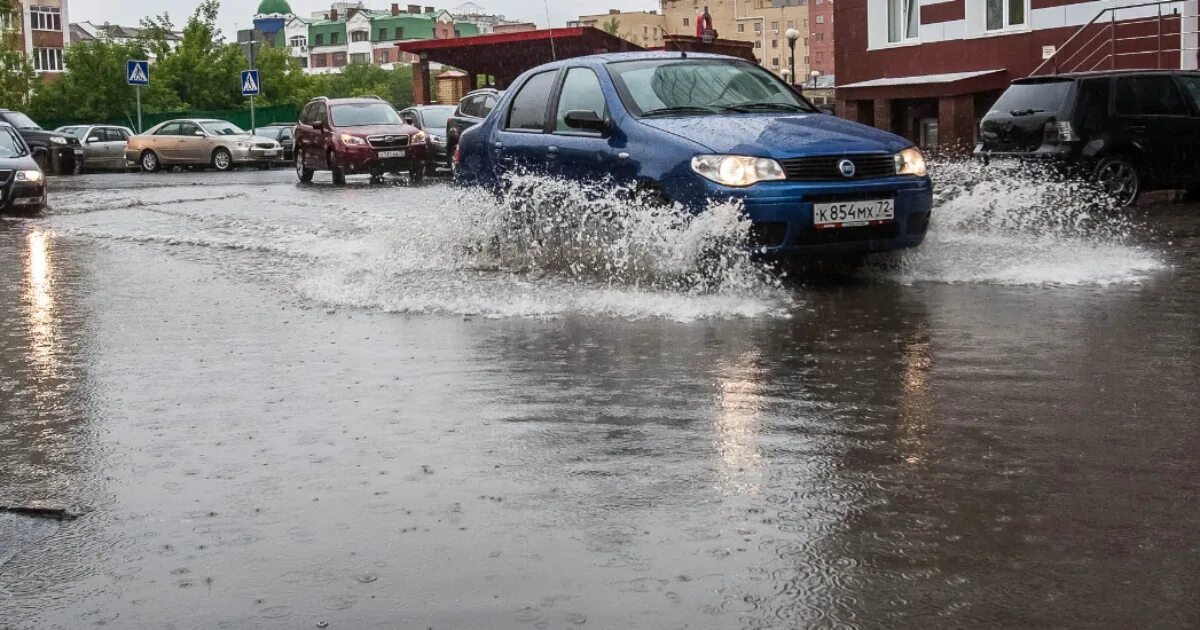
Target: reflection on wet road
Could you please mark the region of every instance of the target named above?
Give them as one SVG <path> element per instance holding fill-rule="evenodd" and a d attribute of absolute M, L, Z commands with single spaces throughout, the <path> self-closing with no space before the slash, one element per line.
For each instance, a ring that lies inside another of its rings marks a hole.
<path fill-rule="evenodd" d="M 475 245 L 495 227 L 488 200 L 460 196 L 446 187 L 297 187 L 289 172 L 94 176 L 56 180 L 55 209 L 45 217 L 0 222 L 0 504 L 62 507 L 80 518 L 59 522 L 0 513 L 0 628 L 154 627 L 521 628 L 1076 627 L 1200 626 L 1200 459 L 1200 214 L 1189 204 L 1150 207 L 1091 231 L 1012 224 L 1014 214 L 975 214 L 982 190 L 941 201 L 938 227 L 922 252 L 877 260 L 857 277 L 834 283 L 779 282 L 736 260 L 721 269 L 719 283 L 691 284 L 697 231 L 630 216 L 638 238 L 612 233 L 533 252 L 536 265 L 516 269 L 511 248 L 485 259 Z M 653 266 L 643 256 L 646 242 L 671 249 L 672 264 Z M 713 223 L 698 234 L 737 228 Z"/>

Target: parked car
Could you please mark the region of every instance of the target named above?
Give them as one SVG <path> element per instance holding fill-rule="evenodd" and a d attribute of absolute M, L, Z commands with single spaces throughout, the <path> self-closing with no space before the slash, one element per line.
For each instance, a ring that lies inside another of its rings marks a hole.
<path fill-rule="evenodd" d="M 430 164 L 430 170 L 438 166 L 449 167 L 450 163 L 447 145 L 447 126 L 449 118 L 455 113 L 457 107 L 450 105 L 427 105 L 410 107 L 400 112 L 401 116 L 407 123 L 420 129 L 426 133 Z"/>
<path fill-rule="evenodd" d="M 7 123 L 16 129 L 32 152 L 33 158 L 44 172 L 63 174 L 78 172 L 82 167 L 84 156 L 83 148 L 79 140 L 71 136 L 45 130 L 23 113 L 6 109 L 0 109 L 0 122 Z"/>
<path fill-rule="evenodd" d="M 1200 72 L 1147 71 L 1070 74 L 1022 79 L 1012 84 L 983 118 L 976 153 L 988 159 L 1009 157 L 1048 160 L 1069 170 L 1090 174 L 1122 207 L 1134 203 L 1142 192 L 1155 189 L 1187 188 L 1200 191 Z"/>
<path fill-rule="evenodd" d="M 129 163 L 126 159 L 126 151 L 128 139 L 135 134 L 130 128 L 120 126 L 100 125 L 78 125 L 57 128 L 55 132 L 74 137 L 81 142 L 84 156 L 82 168 L 90 170 L 108 169 L 113 170 L 125 170 L 129 168 Z"/>
<path fill-rule="evenodd" d="M 257 128 L 257 135 L 275 140 L 282 146 L 281 161 L 291 162 L 294 158 L 294 125 L 281 123 Z"/>
<path fill-rule="evenodd" d="M 282 155 L 282 147 L 273 139 L 260 136 L 253 136 L 229 122 L 210 119 L 181 119 L 163 122 L 142 134 L 132 136 L 127 143 L 126 160 L 139 164 L 144 172 L 156 172 L 164 166 L 210 166 L 220 171 L 228 171 L 239 165 L 254 165 L 265 166 Z"/>
<path fill-rule="evenodd" d="M 569 180 L 587 180 L 640 187 L 659 201 L 677 203 L 694 212 L 702 212 L 712 201 L 737 200 L 744 205 L 758 250 L 765 256 L 804 254 L 857 255 L 915 246 L 924 239 L 932 207 L 932 188 L 922 153 L 901 137 L 822 112 L 785 83 L 757 65 L 736 58 L 714 55 L 643 52 L 582 57 L 545 65 L 522 74 L 483 123 L 463 134 L 458 154 L 457 181 L 499 188 L 506 174 L 523 169 Z"/>
<path fill-rule="evenodd" d="M 301 182 L 311 182 L 315 170 L 330 170 L 335 185 L 344 185 L 346 175 L 365 174 L 380 177 L 385 173 L 408 173 L 414 182 L 423 178 L 427 158 L 426 133 L 404 121 L 390 104 L 376 97 L 332 99 L 318 97 L 304 107 L 295 130 L 297 147 L 295 164 L 297 175 Z"/>
<path fill-rule="evenodd" d="M 0 209 L 6 210 L 36 211 L 44 207 L 46 200 L 46 187 L 43 172 L 33 158 L 31 148 L 27 145 L 19 131 L 7 122 L 0 122 Z"/>
<path fill-rule="evenodd" d="M 453 157 L 462 134 L 468 129 L 482 122 L 492 111 L 503 95 L 501 91 L 491 88 L 484 88 L 470 92 L 461 99 L 453 115 L 447 120 L 446 131 L 446 138 L 447 154 Z"/>

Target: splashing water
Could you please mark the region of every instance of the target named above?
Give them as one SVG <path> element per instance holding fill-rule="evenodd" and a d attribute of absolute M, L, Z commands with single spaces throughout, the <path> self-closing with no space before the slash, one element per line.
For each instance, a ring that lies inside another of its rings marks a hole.
<path fill-rule="evenodd" d="M 1130 243 L 1138 228 L 1120 209 L 1114 207 L 1093 183 L 1061 176 L 1051 168 L 1027 163 L 1000 163 L 985 166 L 975 161 L 938 161 L 931 164 L 935 188 L 933 219 L 924 244 L 919 248 L 875 257 L 862 272 L 869 277 L 900 282 L 988 283 L 1012 285 L 1103 285 L 1139 282 L 1167 266 L 1149 250 Z"/>
<path fill-rule="evenodd" d="M 322 303 L 377 308 L 397 312 L 443 312 L 497 316 L 554 316 L 571 313 L 629 318 L 656 317 L 680 320 L 737 317 L 787 316 L 794 299 L 764 263 L 753 260 L 749 246 L 749 222 L 736 204 L 717 204 L 697 216 L 676 208 L 658 207 L 630 188 L 591 186 L 531 176 L 514 176 L 501 200 L 480 191 L 457 192 L 451 198 L 397 217 L 393 225 L 374 231 L 354 257 L 300 282 L 301 294 Z"/>

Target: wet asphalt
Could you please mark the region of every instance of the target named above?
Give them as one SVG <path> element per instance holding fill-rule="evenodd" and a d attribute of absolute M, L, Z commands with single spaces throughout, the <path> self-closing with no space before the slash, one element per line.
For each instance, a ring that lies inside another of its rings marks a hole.
<path fill-rule="evenodd" d="M 63 509 L 66 520 L 0 512 L 0 628 L 729 628 L 1198 627 L 1200 615 L 1200 205 L 1151 202 L 1086 238 L 1035 228 L 979 227 L 1010 205 L 961 222 L 952 218 L 993 190 L 943 200 L 926 250 L 835 280 L 768 280 L 714 292 L 462 261 L 456 212 L 470 204 L 444 183 L 299 187 L 287 171 L 101 175 L 52 180 L 52 209 L 42 216 L 0 219 L 0 505 Z"/>

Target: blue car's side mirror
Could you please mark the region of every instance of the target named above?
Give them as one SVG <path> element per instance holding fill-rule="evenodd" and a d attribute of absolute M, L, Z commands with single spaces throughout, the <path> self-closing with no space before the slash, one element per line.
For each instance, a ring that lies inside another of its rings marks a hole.
<path fill-rule="evenodd" d="M 609 122 L 595 112 L 587 110 L 573 110 L 566 113 L 564 121 L 568 128 L 586 131 L 590 131 L 606 135 L 609 133 Z"/>

